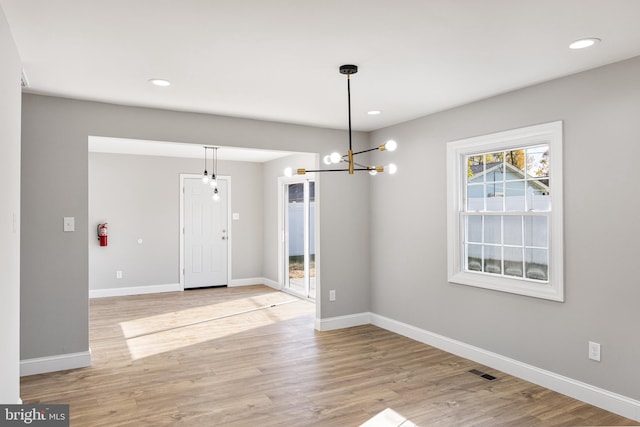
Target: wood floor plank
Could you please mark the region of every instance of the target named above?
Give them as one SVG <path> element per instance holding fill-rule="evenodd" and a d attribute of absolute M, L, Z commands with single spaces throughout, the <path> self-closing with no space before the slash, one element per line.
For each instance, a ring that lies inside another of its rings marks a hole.
<path fill-rule="evenodd" d="M 123 426 L 357 426 L 388 407 L 420 426 L 543 426 L 640 425 L 634 422 L 551 391 L 371 325 L 324 332 L 314 331 L 315 305 L 263 286 L 236 287 L 161 294 L 95 299 L 90 302 L 90 340 L 92 351 L 92 367 L 82 369 L 23 377 L 21 391 L 24 403 L 67 403 L 71 405 L 71 425 L 80 427 Z M 496 381 L 488 381 L 469 372 L 472 368 L 497 376 Z"/>

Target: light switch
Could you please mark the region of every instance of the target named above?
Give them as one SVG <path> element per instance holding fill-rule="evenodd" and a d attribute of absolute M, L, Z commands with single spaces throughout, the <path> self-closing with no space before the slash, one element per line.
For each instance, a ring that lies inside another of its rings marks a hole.
<path fill-rule="evenodd" d="M 239 213 L 233 213 L 232 216 L 233 220 L 239 220 L 240 216 Z"/>
<path fill-rule="evenodd" d="M 66 232 L 71 232 L 75 231 L 75 218 L 73 217 L 64 217 L 63 224 L 63 230 Z"/>

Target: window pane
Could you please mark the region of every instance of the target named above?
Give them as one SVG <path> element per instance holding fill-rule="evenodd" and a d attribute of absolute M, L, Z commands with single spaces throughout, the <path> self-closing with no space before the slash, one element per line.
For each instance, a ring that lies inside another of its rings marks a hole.
<path fill-rule="evenodd" d="M 502 274 L 501 257 L 501 247 L 495 246 L 490 246 L 484 245 L 484 254 L 485 258 L 484 263 L 484 271 L 488 273 Z"/>
<path fill-rule="evenodd" d="M 505 216 L 503 220 L 504 222 L 504 245 L 522 246 L 522 216 Z"/>
<path fill-rule="evenodd" d="M 494 167 L 502 163 L 504 158 L 504 152 L 496 152 L 494 153 L 489 153 L 485 154 L 484 159 L 486 166 L 486 172 L 488 172 Z M 491 180 L 487 178 L 487 181 Z"/>
<path fill-rule="evenodd" d="M 549 180 L 532 180 L 527 183 L 528 185 L 527 194 L 528 198 L 527 203 L 530 209 L 541 211 L 551 211 L 549 191 L 550 193 Z"/>
<path fill-rule="evenodd" d="M 549 147 L 545 145 L 545 146 L 527 149 L 527 173 L 529 177 L 549 177 Z"/>
<path fill-rule="evenodd" d="M 471 242 L 480 243 L 482 242 L 482 216 L 470 216 L 466 218 L 467 223 L 467 242 Z"/>
<path fill-rule="evenodd" d="M 498 163 L 486 164 L 486 182 L 502 182 L 504 179 L 504 166 L 502 162 Z"/>
<path fill-rule="evenodd" d="M 525 217 L 524 223 L 525 229 L 525 246 L 529 246 L 547 248 L 548 246 L 548 221 L 546 217 L 542 216 L 533 216 L 531 217 Z"/>
<path fill-rule="evenodd" d="M 481 184 L 469 184 L 467 187 L 467 211 L 480 211 L 484 210 L 484 186 L 481 182 Z"/>
<path fill-rule="evenodd" d="M 500 182 L 491 182 L 486 185 L 487 200 L 486 198 L 486 211 L 503 211 L 504 209 L 503 205 L 504 199 L 504 183 Z"/>
<path fill-rule="evenodd" d="M 504 247 L 504 261 L 505 275 L 517 277 L 523 277 L 523 253 L 522 248 L 518 248 Z"/>
<path fill-rule="evenodd" d="M 466 244 L 467 256 L 467 270 L 476 271 L 482 271 L 482 245 Z"/>
<path fill-rule="evenodd" d="M 482 175 L 484 171 L 483 155 L 478 155 L 474 156 L 467 156 L 467 176 L 469 181 L 482 181 Z M 480 178 L 477 177 L 480 176 Z"/>
<path fill-rule="evenodd" d="M 521 149 L 516 150 L 510 150 L 505 152 L 505 159 L 506 163 L 513 166 L 523 172 L 525 168 L 525 150 Z M 509 179 L 509 176 L 506 177 Z"/>
<path fill-rule="evenodd" d="M 514 181 L 506 183 L 505 206 L 506 211 L 525 211 L 525 181 Z"/>
<path fill-rule="evenodd" d="M 484 243 L 502 244 L 501 233 L 501 216 L 484 216 Z"/>
<path fill-rule="evenodd" d="M 544 249 L 533 249 L 527 248 L 525 251 L 525 262 L 526 278 L 544 281 L 548 281 L 548 251 Z"/>

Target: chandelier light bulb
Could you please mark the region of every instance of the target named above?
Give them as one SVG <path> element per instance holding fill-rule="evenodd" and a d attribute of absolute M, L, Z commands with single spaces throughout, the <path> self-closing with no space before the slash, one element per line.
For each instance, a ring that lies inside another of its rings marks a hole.
<path fill-rule="evenodd" d="M 212 177 L 211 181 L 210 182 L 211 187 L 216 188 L 217 186 L 217 181 L 215 177 Z"/>
<path fill-rule="evenodd" d="M 333 152 L 330 156 L 331 163 L 332 163 L 336 164 L 340 162 L 342 158 L 340 154 L 337 152 Z"/>
<path fill-rule="evenodd" d="M 293 175 L 293 171 L 291 167 L 286 167 L 284 171 L 284 175 L 287 177 L 292 177 Z"/>
<path fill-rule="evenodd" d="M 370 169 L 369 172 L 369 174 L 373 176 L 377 175 L 377 170 L 375 169 Z"/>
<path fill-rule="evenodd" d="M 390 140 L 385 143 L 385 150 L 390 151 L 395 151 L 397 147 L 397 144 L 395 140 Z"/>
<path fill-rule="evenodd" d="M 207 171 L 205 171 L 202 177 L 202 181 L 205 185 L 206 184 L 208 183 L 210 179 L 207 173 Z"/>
<path fill-rule="evenodd" d="M 327 165 L 331 165 L 332 163 L 331 156 L 329 155 L 325 155 L 323 159 L 324 164 Z"/>
<path fill-rule="evenodd" d="M 215 188 L 213 196 L 213 200 L 216 201 L 218 201 L 220 199 L 219 192 L 217 188 Z"/>
<path fill-rule="evenodd" d="M 394 174 L 397 172 L 397 166 L 394 164 L 392 163 L 387 166 L 389 174 L 393 175 Z"/>

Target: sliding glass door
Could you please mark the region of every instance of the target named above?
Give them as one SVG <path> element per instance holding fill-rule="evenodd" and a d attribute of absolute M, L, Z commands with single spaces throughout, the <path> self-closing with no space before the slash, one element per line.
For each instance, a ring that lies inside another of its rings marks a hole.
<path fill-rule="evenodd" d="M 315 299 L 316 291 L 315 258 L 315 181 L 301 180 L 284 184 L 284 235 L 285 289 L 306 298 Z"/>

